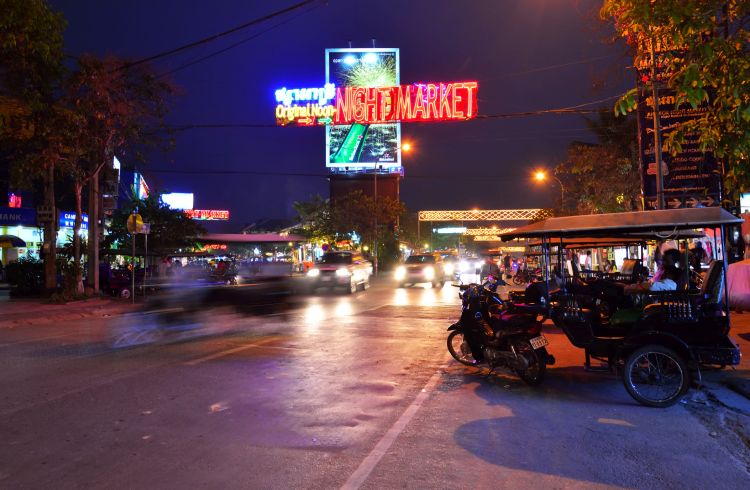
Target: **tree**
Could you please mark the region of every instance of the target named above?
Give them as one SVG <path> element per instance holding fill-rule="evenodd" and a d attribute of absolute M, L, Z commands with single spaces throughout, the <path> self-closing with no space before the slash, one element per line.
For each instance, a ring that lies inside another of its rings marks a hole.
<path fill-rule="evenodd" d="M 378 196 L 377 201 L 361 191 L 354 191 L 332 202 L 315 195 L 310 201 L 294 203 L 302 225 L 301 232 L 313 241 L 324 242 L 333 242 L 351 239 L 354 232 L 360 239 L 360 244 L 370 246 L 377 241 L 379 256 L 393 248 L 397 232 L 396 224 L 405 210 L 403 203 L 386 196 Z"/>
<path fill-rule="evenodd" d="M 578 214 L 613 212 L 637 210 L 640 199 L 640 167 L 636 149 L 637 136 L 635 118 L 631 115 L 627 117 L 615 117 L 610 111 L 602 111 L 597 119 L 586 119 L 589 129 L 597 136 L 598 144 L 574 142 L 568 148 L 566 161 L 556 167 L 555 172 L 565 187 L 565 202 L 560 205 L 563 214 L 571 210 Z"/>
<path fill-rule="evenodd" d="M 104 167 L 111 164 L 115 154 L 122 155 L 132 152 L 135 159 L 143 159 L 141 149 L 164 143 L 157 129 L 163 127 L 168 105 L 166 98 L 175 91 L 170 84 L 158 78 L 149 65 L 143 64 L 127 68 L 124 61 L 116 58 L 101 59 L 91 56 L 84 56 L 78 59 L 78 68 L 68 79 L 65 89 L 65 99 L 68 105 L 78 116 L 80 134 L 77 149 L 81 156 L 74 165 L 67 168 L 74 182 L 76 205 L 76 216 L 74 230 L 75 263 L 80 261 L 80 242 L 78 235 L 82 220 L 82 193 L 85 186 L 89 186 L 89 284 L 94 290 L 98 290 L 98 270 L 99 232 L 98 226 L 99 176 Z"/>
<path fill-rule="evenodd" d="M 725 163 L 724 177 L 728 185 L 741 192 L 750 186 L 750 58 L 750 0 L 604 0 L 600 13 L 603 19 L 613 21 L 617 32 L 635 47 L 650 43 L 660 43 L 669 47 L 660 54 L 669 74 L 668 87 L 676 92 L 676 104 L 690 104 L 694 109 L 705 102 L 707 110 L 698 118 L 681 123 L 665 138 L 664 147 L 674 153 L 678 152 L 689 134 L 698 134 L 702 150 L 712 152 Z M 636 108 L 636 93 L 634 89 L 616 103 L 615 113 L 626 113 Z M 636 53 L 636 64 L 650 55 L 642 49 Z"/>
<path fill-rule="evenodd" d="M 308 201 L 302 201 L 294 202 L 293 206 L 297 212 L 300 225 L 298 232 L 313 242 L 324 243 L 333 241 L 335 238 L 331 221 L 331 210 L 329 201 L 323 198 L 319 195 L 315 195 Z"/>
<path fill-rule="evenodd" d="M 199 236 L 206 233 L 205 229 L 198 223 L 187 216 L 183 211 L 172 209 L 162 202 L 160 195 L 156 192 L 152 192 L 146 199 L 142 200 L 136 198 L 132 199 L 120 209 L 113 212 L 112 219 L 108 234 L 105 238 L 103 244 L 104 249 L 116 248 L 122 250 L 131 250 L 132 244 L 132 236 L 127 229 L 127 218 L 136 210 L 142 216 L 143 221 L 151 224 L 151 233 L 149 237 L 149 248 L 159 253 L 166 254 L 174 253 L 181 249 L 192 248 L 196 245 Z"/>
<path fill-rule="evenodd" d="M 70 157 L 66 131 L 70 113 L 55 103 L 64 71 L 63 60 L 63 33 L 65 22 L 61 14 L 52 12 L 44 0 L 0 0 L 0 88 L 0 92 L 18 102 L 25 120 L 23 125 L 0 129 L 1 146 L 9 149 L 12 162 L 12 181 L 15 186 L 28 188 L 37 178 L 43 180 L 45 206 L 55 208 L 54 181 L 57 166 Z M 49 292 L 55 289 L 57 282 L 56 265 L 56 222 L 54 220 L 45 224 L 44 239 L 44 251 L 45 289 Z"/>

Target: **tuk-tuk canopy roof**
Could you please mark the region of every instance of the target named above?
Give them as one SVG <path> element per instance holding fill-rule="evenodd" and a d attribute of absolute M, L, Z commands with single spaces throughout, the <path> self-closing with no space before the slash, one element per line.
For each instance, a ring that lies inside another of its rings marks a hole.
<path fill-rule="evenodd" d="M 736 217 L 721 207 L 708 207 L 704 208 L 691 208 L 586 215 L 551 218 L 519 228 L 499 236 L 504 241 L 520 238 L 563 237 L 598 237 L 634 234 L 641 236 L 648 234 L 665 234 L 678 230 L 702 228 L 711 228 L 725 225 L 742 223 L 743 219 Z"/>

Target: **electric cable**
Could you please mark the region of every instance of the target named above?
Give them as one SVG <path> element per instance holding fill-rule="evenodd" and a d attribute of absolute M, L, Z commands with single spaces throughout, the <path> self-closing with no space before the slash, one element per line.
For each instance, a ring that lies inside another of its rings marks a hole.
<path fill-rule="evenodd" d="M 274 18 L 301 8 L 310 4 L 321 1 L 322 0 L 304 0 L 289 7 L 274 12 L 252 20 L 224 31 L 159 53 L 131 62 L 125 63 L 117 69 L 124 70 L 142 64 L 166 57 L 201 45 L 209 43 L 226 36 L 234 33 L 262 23 Z"/>
<path fill-rule="evenodd" d="M 162 78 L 175 73 L 189 67 L 228 51 L 252 40 L 270 31 L 296 19 L 314 10 L 323 4 L 319 3 L 310 8 L 263 30 L 247 38 L 241 40 L 221 49 L 197 58 L 158 75 L 157 78 Z"/>

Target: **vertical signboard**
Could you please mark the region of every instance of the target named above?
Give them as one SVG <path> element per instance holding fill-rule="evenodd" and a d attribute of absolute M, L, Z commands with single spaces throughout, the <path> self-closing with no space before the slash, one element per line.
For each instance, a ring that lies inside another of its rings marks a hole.
<path fill-rule="evenodd" d="M 326 164 L 327 168 L 351 169 L 382 168 L 387 170 L 401 171 L 401 142 L 400 123 L 376 124 L 360 124 L 330 126 L 326 127 Z M 326 59 L 326 84 L 331 83 L 338 87 L 392 87 L 400 84 L 399 61 L 399 50 L 395 48 L 368 48 L 360 49 L 348 48 L 346 49 L 327 49 L 325 53 Z"/>
<path fill-rule="evenodd" d="M 642 55 L 638 70 L 638 114 L 639 145 L 641 164 L 641 175 L 645 209 L 657 209 L 657 195 L 654 138 L 654 109 L 658 106 L 659 126 L 662 144 L 668 136 L 679 124 L 703 117 L 707 109 L 707 102 L 695 109 L 685 102 L 677 107 L 675 92 L 665 87 L 668 76 L 664 61 L 660 55 L 668 49 L 658 45 L 655 51 L 658 94 L 658 104 L 655 104 L 652 91 L 651 48 L 648 42 L 642 42 L 640 48 Z M 662 150 L 662 165 L 664 200 L 666 208 L 713 206 L 720 206 L 720 166 L 712 153 L 703 151 L 699 146 L 699 134 L 688 134 L 680 152 L 674 155 L 667 151 Z"/>

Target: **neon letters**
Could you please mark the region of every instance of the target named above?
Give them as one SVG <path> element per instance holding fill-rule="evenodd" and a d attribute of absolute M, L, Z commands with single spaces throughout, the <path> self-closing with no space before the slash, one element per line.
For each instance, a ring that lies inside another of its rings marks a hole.
<path fill-rule="evenodd" d="M 477 99 L 478 83 L 474 81 L 463 82 L 431 83 L 395 86 L 391 87 L 336 87 L 332 84 L 327 84 L 322 88 L 300 89 L 280 89 L 275 92 L 277 101 L 276 114 L 277 124 L 282 125 L 293 123 L 300 125 L 336 125 L 439 121 L 464 120 L 475 118 L 477 114 Z"/>
<path fill-rule="evenodd" d="M 337 88 L 336 93 L 334 124 L 364 124 L 398 122 L 412 122 L 466 120 L 477 116 L 477 82 L 453 82 L 451 83 L 433 83 L 374 88 L 356 87 Z"/>

